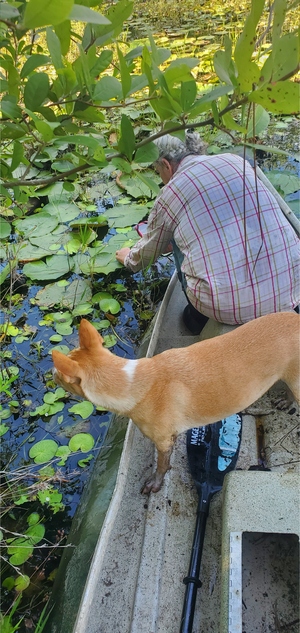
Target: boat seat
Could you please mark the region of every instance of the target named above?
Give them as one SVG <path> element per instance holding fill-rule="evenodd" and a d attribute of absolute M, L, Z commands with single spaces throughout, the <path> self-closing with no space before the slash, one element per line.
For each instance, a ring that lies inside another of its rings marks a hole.
<path fill-rule="evenodd" d="M 286 628 L 289 623 L 298 622 L 299 588 L 298 566 L 299 562 L 300 511 L 299 504 L 299 475 L 294 472 L 277 473 L 265 471 L 235 471 L 228 474 L 225 478 L 223 490 L 222 531 L 222 585 L 220 633 L 235 633 L 276 630 L 280 623 L 280 630 L 296 631 L 296 628 Z M 292 590 L 294 581 L 298 590 L 298 596 Z"/>

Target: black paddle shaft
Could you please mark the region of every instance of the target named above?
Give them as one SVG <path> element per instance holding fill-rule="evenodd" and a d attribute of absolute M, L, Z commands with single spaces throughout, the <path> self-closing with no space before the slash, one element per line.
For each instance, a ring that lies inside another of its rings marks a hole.
<path fill-rule="evenodd" d="M 214 494 L 221 490 L 225 474 L 234 468 L 237 460 L 240 443 L 241 429 L 241 416 L 236 414 L 213 425 L 192 429 L 187 434 L 187 447 L 190 469 L 196 485 L 199 497 L 196 523 L 188 575 L 183 581 L 186 586 L 181 622 L 180 633 L 192 633 L 197 590 L 202 584 L 199 579 L 200 568 L 204 541 L 206 524 L 211 499 Z"/>

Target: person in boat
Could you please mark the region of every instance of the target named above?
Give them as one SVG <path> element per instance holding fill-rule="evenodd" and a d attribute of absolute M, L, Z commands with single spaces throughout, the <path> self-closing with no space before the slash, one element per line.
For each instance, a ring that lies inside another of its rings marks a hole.
<path fill-rule="evenodd" d="M 168 249 L 168 245 L 172 242 L 175 261 L 181 282 L 188 302 L 183 314 L 184 323 L 193 334 L 199 334 L 209 318 L 228 324 L 240 324 L 272 312 L 298 310 L 300 299 L 299 266 L 300 244 L 297 235 L 281 210 L 277 201 L 258 177 L 249 163 L 235 154 L 205 155 L 205 146 L 197 132 L 187 132 L 183 141 L 174 136 L 166 135 L 155 141 L 160 154 L 154 166 L 165 185 L 157 199 L 149 216 L 146 234 L 131 248 L 122 248 L 116 252 L 116 259 L 134 272 L 146 268 Z"/>

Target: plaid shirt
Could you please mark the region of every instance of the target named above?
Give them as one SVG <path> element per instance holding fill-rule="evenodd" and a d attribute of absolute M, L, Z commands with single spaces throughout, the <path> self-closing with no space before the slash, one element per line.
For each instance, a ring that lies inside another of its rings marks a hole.
<path fill-rule="evenodd" d="M 299 276 L 299 241 L 294 230 L 286 219 L 274 197 L 255 175 L 251 166 L 233 153 L 211 156 L 188 156 L 181 161 L 176 172 L 158 197 L 150 214 L 146 234 L 131 250 L 125 261 L 125 265 L 135 272 L 154 262 L 159 255 L 166 251 L 172 238 L 184 256 L 181 267 L 187 282 L 186 292 L 189 300 L 199 312 L 218 321 L 230 324 L 243 323 L 268 313 L 293 309 L 300 301 Z"/>

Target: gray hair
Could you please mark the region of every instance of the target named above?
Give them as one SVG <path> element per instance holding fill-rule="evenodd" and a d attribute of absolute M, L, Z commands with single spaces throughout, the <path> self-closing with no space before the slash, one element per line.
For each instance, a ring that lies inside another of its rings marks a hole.
<path fill-rule="evenodd" d="M 177 164 L 184 158 L 189 155 L 193 154 L 195 155 L 204 154 L 207 146 L 207 144 L 203 141 L 198 133 L 191 130 L 187 130 L 185 136 L 185 140 L 183 141 L 177 137 L 167 134 L 155 140 L 154 142 L 159 151 L 159 156 L 154 164 L 159 164 L 163 158 L 173 163 Z"/>

